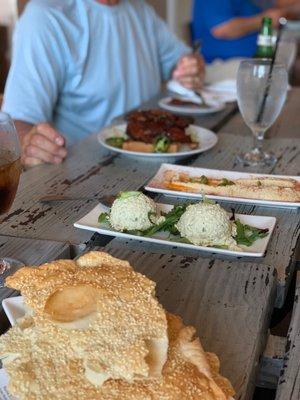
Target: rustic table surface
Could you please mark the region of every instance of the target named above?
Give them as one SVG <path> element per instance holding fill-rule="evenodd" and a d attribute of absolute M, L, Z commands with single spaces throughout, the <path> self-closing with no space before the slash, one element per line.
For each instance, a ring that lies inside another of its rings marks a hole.
<path fill-rule="evenodd" d="M 184 250 L 175 247 L 157 246 L 138 242 L 104 238 L 86 231 L 75 229 L 73 223 L 93 208 L 102 195 L 115 194 L 122 190 L 133 190 L 141 188 L 159 168 L 160 163 L 114 155 L 101 148 L 97 141 L 97 136 L 93 135 L 70 149 L 68 158 L 62 166 L 40 166 L 23 173 L 18 193 L 12 210 L 0 220 L 0 256 L 10 255 L 22 260 L 27 264 L 39 264 L 47 260 L 62 257 L 71 257 L 88 248 L 102 248 L 119 257 L 128 259 L 136 269 L 153 279 L 157 284 L 157 294 L 163 305 L 170 311 L 181 315 L 186 323 L 194 324 L 206 348 L 217 353 L 222 360 L 222 373 L 231 379 L 237 392 L 236 399 L 251 399 L 255 385 L 255 378 L 259 358 L 264 348 L 270 316 L 275 305 L 282 307 L 294 270 L 300 222 L 299 212 L 294 209 L 278 209 L 245 205 L 234 207 L 240 213 L 275 216 L 278 221 L 265 258 L 259 259 L 223 258 L 219 256 Z M 240 150 L 251 147 L 251 139 L 235 105 L 228 105 L 224 111 L 214 116 L 197 118 L 196 123 L 218 132 L 219 142 L 214 149 L 195 158 L 182 161 L 183 164 L 232 170 L 255 171 L 235 164 L 235 156 Z M 273 128 L 267 144 L 277 155 L 280 162 L 273 168 L 266 168 L 258 172 L 294 175 L 299 174 L 300 158 L 300 145 L 297 139 L 300 114 L 296 109 L 300 99 L 300 90 L 291 90 L 283 116 Z M 75 199 L 67 202 L 43 204 L 40 199 L 47 194 L 67 195 Z M 0 289 L 0 300 L 15 293 L 6 289 Z M 157 98 L 142 107 L 157 106 Z M 1 319 L 1 332 L 6 328 L 5 321 Z M 225 208 L 230 208 L 231 204 L 224 204 Z M 167 198 L 159 200 L 169 202 Z"/>

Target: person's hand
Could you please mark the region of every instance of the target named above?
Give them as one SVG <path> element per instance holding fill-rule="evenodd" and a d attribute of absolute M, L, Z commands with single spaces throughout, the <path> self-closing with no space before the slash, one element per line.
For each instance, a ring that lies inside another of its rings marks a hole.
<path fill-rule="evenodd" d="M 48 123 L 42 123 L 33 127 L 28 133 L 24 135 L 21 141 L 22 151 L 22 155 L 21 159 L 24 166 L 26 167 L 30 167 L 45 163 L 58 164 L 62 163 L 67 154 L 65 147 L 65 138 L 59 133 Z"/>
<path fill-rule="evenodd" d="M 200 54 L 191 54 L 182 57 L 179 61 L 174 71 L 173 70 L 172 78 L 178 81 L 182 85 L 188 89 L 197 90 L 202 88 L 204 82 L 205 72 L 205 64 L 203 58 Z"/>
<path fill-rule="evenodd" d="M 286 11 L 283 9 L 277 8 L 273 8 L 265 11 L 262 16 L 265 17 L 269 17 L 271 18 L 273 22 L 273 26 L 277 28 L 279 25 L 279 19 L 286 16 Z"/>

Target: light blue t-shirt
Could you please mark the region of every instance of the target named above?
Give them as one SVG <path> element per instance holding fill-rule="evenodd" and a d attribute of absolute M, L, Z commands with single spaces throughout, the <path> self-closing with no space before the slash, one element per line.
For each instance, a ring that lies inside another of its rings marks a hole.
<path fill-rule="evenodd" d="M 164 23 L 144 0 L 121 0 L 117 6 L 102 5 L 95 0 L 31 0 L 17 25 L 14 40 L 13 60 L 5 91 L 3 110 L 10 114 L 13 118 L 31 123 L 50 122 L 66 137 L 68 143 L 74 142 L 110 123 L 114 117 L 138 106 L 158 93 L 163 79 L 168 79 L 179 58 L 191 50 L 172 34 Z"/>

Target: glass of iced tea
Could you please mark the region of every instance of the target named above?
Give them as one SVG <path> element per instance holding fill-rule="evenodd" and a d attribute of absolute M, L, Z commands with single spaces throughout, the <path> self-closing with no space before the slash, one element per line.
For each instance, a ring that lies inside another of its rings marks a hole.
<path fill-rule="evenodd" d="M 8 212 L 14 200 L 18 187 L 21 170 L 21 163 L 20 159 L 21 155 L 21 150 L 17 132 L 13 122 L 9 115 L 0 111 L 0 216 Z M 5 278 L 23 265 L 20 261 L 10 258 L 4 258 L 0 257 L 0 287 L 4 286 Z"/>

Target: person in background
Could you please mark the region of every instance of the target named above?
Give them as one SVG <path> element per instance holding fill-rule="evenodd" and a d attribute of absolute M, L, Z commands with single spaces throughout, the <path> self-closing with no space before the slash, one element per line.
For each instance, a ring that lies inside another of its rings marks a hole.
<path fill-rule="evenodd" d="M 275 1 L 269 0 L 194 0 L 193 9 L 192 25 L 191 27 L 193 40 L 202 39 L 202 53 L 206 62 L 210 63 L 215 59 L 222 59 L 224 60 L 235 57 L 252 57 L 256 50 L 257 34 L 260 29 L 263 16 L 268 16 L 272 18 L 274 27 L 278 26 L 278 22 L 281 17 L 286 15 L 289 8 L 299 1 L 297 0 L 279 0 Z"/>
<path fill-rule="evenodd" d="M 61 163 L 67 155 L 66 143 L 71 144 L 100 129 L 111 122 L 113 118 L 134 108 L 159 93 L 162 81 L 172 77 L 188 88 L 196 90 L 202 87 L 204 76 L 204 61 L 200 55 L 192 54 L 191 49 L 176 38 L 148 4 L 143 0 L 30 0 L 17 25 L 15 35 L 12 63 L 4 95 L 3 111 L 9 113 L 14 120 L 21 139 L 23 165 L 32 166 L 47 162 L 57 164 Z"/>

